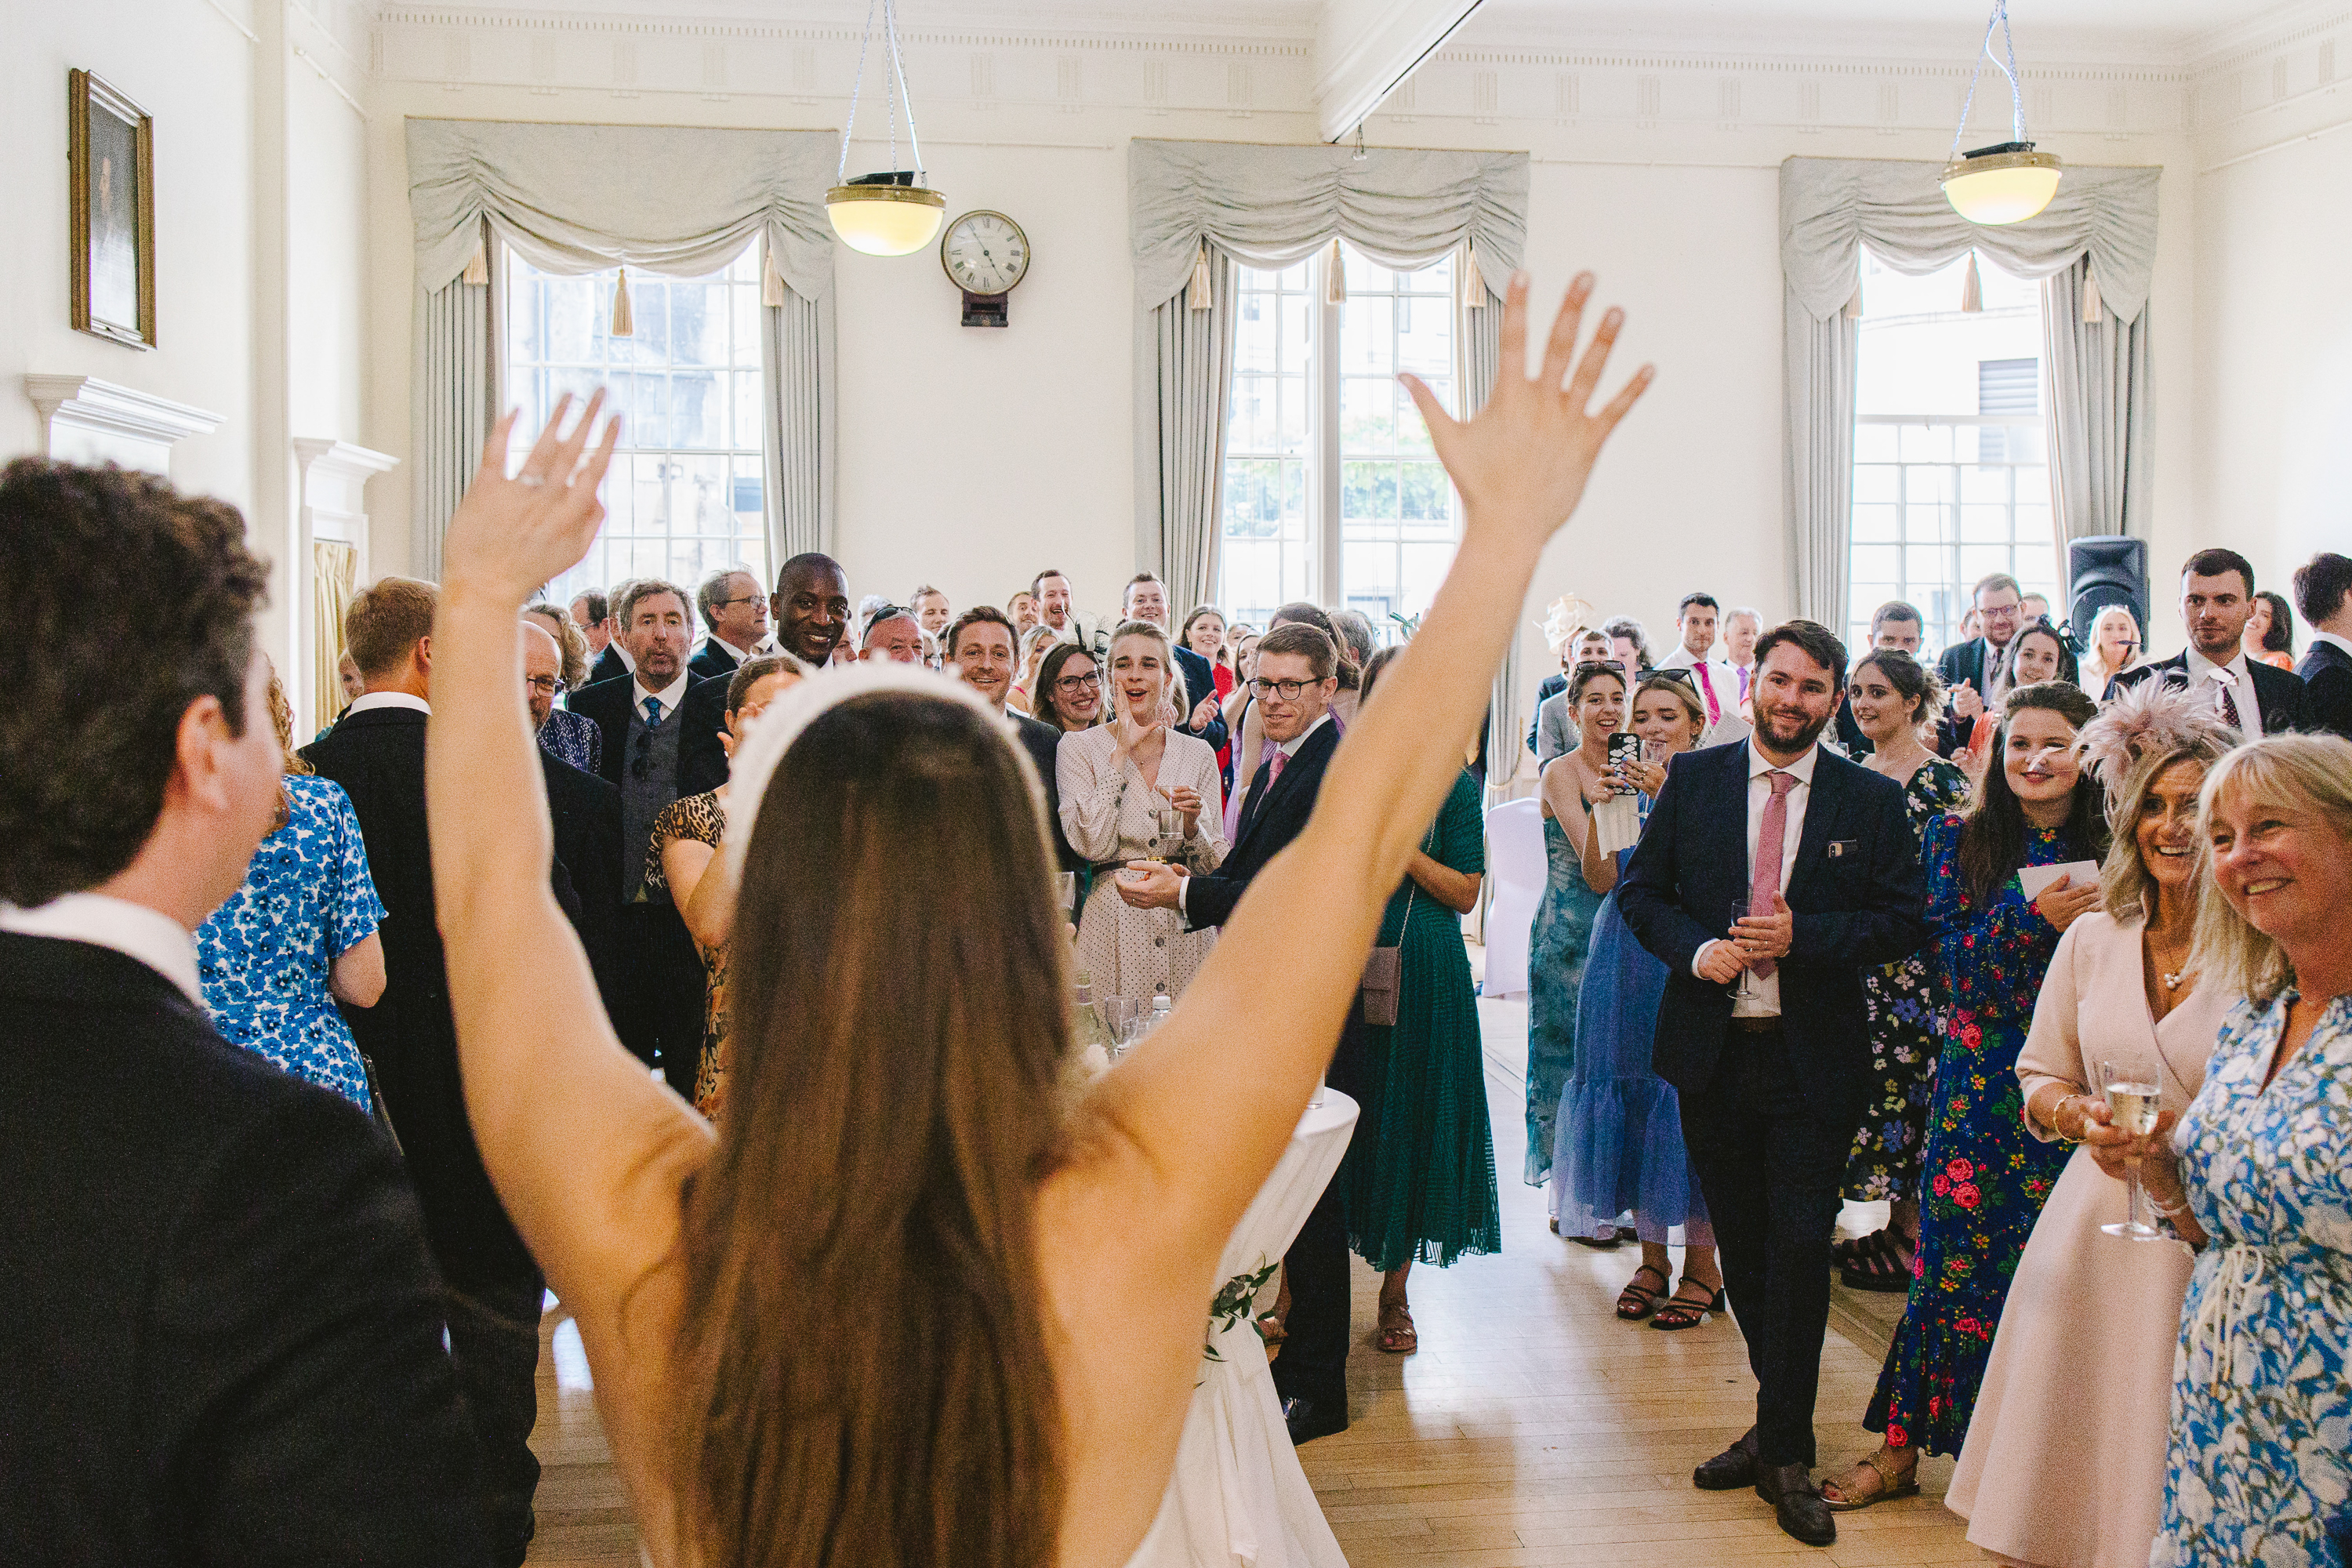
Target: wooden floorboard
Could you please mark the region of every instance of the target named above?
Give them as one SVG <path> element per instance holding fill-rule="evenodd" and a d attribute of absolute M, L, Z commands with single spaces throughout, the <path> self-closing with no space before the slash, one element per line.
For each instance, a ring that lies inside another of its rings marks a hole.
<path fill-rule="evenodd" d="M 1754 1398 L 1737 1328 L 1725 1319 L 1675 1335 L 1617 1321 L 1611 1308 L 1637 1259 L 1636 1252 L 1590 1253 L 1549 1235 L 1540 1192 L 1520 1182 L 1526 1006 L 1490 1000 L 1481 1005 L 1503 1217 L 1504 1251 L 1442 1269 L 1416 1268 L 1411 1288 L 1422 1349 L 1410 1358 L 1371 1350 L 1379 1278 L 1356 1267 L 1349 1431 L 1309 1444 L 1300 1457 L 1349 1561 L 1359 1568 L 1579 1568 L 1585 1564 L 1744 1565 L 1810 1562 L 1842 1568 L 1898 1568 L 1987 1561 L 1964 1541 L 1964 1523 L 1941 1507 L 1951 1461 L 1925 1462 L 1922 1496 L 1840 1518 L 1837 1545 L 1817 1552 L 1784 1537 L 1752 1492 L 1701 1493 L 1689 1485 L 1690 1469 L 1749 1424 Z M 558 1306 L 543 1324 L 540 1419 L 532 1442 L 544 1465 L 531 1563 L 546 1568 L 637 1568 L 636 1535 L 597 1420 L 577 1333 Z M 1825 1346 L 1817 1442 L 1825 1466 L 1843 1467 L 1876 1441 L 1858 1426 L 1904 1299 L 1838 1288 Z M 1875 1225 L 1880 1214 L 1853 1209 L 1848 1228 Z"/>

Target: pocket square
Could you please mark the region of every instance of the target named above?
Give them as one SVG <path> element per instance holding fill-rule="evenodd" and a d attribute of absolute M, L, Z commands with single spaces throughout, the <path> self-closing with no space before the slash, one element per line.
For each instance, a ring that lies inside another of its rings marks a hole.
<path fill-rule="evenodd" d="M 1860 840 L 1832 840 L 1828 843 L 1826 852 L 1829 858 L 1841 858 L 1850 853 L 1858 855 L 1860 851 Z"/>

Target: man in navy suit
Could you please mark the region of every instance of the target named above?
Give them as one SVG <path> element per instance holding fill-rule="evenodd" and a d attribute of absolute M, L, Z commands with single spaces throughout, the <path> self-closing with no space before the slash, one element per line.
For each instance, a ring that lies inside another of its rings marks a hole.
<path fill-rule="evenodd" d="M 1948 756 L 1967 744 L 1976 717 L 1984 710 L 2001 655 L 2026 623 L 2022 618 L 2023 595 L 2017 578 L 2006 574 L 1991 574 L 1980 579 L 1972 589 L 1972 601 L 1982 628 L 1981 636 L 1947 647 L 1938 661 L 1938 671 L 1948 689 L 1948 704 L 1937 750 Z"/>
<path fill-rule="evenodd" d="M 698 587 L 696 609 L 707 635 L 688 665 L 696 679 L 715 679 L 732 675 L 769 634 L 770 600 L 749 570 L 724 567 L 707 575 Z"/>
<path fill-rule="evenodd" d="M 2299 612 L 2315 631 L 2312 643 L 2296 671 L 2306 686 L 2306 726 L 2313 731 L 2325 731 L 2352 741 L 2352 557 L 2322 551 L 2294 573 L 2293 582 Z"/>
<path fill-rule="evenodd" d="M 1336 689 L 1337 646 L 1318 626 L 1287 621 L 1270 629 L 1259 642 L 1253 693 L 1265 736 L 1276 750 L 1246 787 L 1232 847 L 1215 873 L 1188 876 L 1168 864 L 1139 865 L 1120 873 L 1115 886 L 1130 906 L 1176 908 L 1192 931 L 1223 924 L 1257 873 L 1305 829 L 1339 734 L 1327 710 Z M 1344 1217 L 1337 1175 L 1294 1240 L 1285 1260 L 1292 1300 L 1283 1352 L 1273 1367 L 1276 1385 L 1295 1443 L 1346 1429 L 1348 1424 L 1346 1363 L 1349 1342 L 1349 1284 Z M 1360 1008 L 1352 1008 L 1327 1078 L 1332 1088 L 1354 1095 L 1360 1086 L 1362 1028 Z"/>
<path fill-rule="evenodd" d="M 2118 692 L 2150 679 L 2189 689 L 2208 702 L 2248 741 L 2305 728 L 2306 695 L 2303 680 L 2294 673 L 2246 657 L 2242 646 L 2243 628 L 2250 618 L 2255 584 L 2252 564 L 2234 550 L 2213 548 L 2198 552 L 2184 563 L 2180 577 L 2182 616 L 2189 647 L 2169 658 L 2137 666 L 2115 677 Z"/>
<path fill-rule="evenodd" d="M 1145 572 L 1132 577 L 1124 593 L 1123 616 L 1154 625 L 1171 637 L 1171 648 L 1184 681 L 1186 714 L 1176 728 L 1204 742 L 1213 752 L 1224 747 L 1229 733 L 1215 687 L 1213 670 L 1207 658 L 1174 641 L 1164 584 L 1155 574 Z"/>
<path fill-rule="evenodd" d="M 1828 1310 L 1832 1237 L 1843 1173 L 1871 1080 L 1861 971 L 1906 955 L 1925 941 L 1923 879 L 1899 785 L 1820 746 L 1844 686 L 1845 648 L 1824 626 L 1796 620 L 1760 637 L 1752 696 L 1757 728 L 1748 741 L 1676 757 L 1618 891 L 1622 918 L 1669 973 L 1656 1029 L 1654 1068 L 1679 1091 L 1685 1134 L 1717 1234 L 1726 1284 L 1758 1384 L 1758 1423 L 1725 1453 L 1697 1467 L 1694 1483 L 1708 1490 L 1753 1485 L 1790 1536 L 1817 1546 L 1835 1540 L 1833 1519 L 1811 1478 L 1814 1404 Z"/>

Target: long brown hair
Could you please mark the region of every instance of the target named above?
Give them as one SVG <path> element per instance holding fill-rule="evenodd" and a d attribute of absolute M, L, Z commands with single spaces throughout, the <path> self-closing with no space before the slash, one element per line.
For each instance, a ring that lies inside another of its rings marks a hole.
<path fill-rule="evenodd" d="M 1059 1083 L 1070 1036 L 1062 932 L 1050 890 L 1046 834 L 1028 761 L 988 716 L 942 698 L 883 691 L 842 701 L 793 742 L 768 784 L 749 846 L 730 957 L 732 1073 L 717 1150 L 686 1191 L 680 1246 L 686 1275 L 673 1428 L 674 1482 L 688 1560 L 726 1567 L 1049 1568 L 1063 1507 L 1060 1415 L 1042 1307 L 1033 1218 L 1034 1186 L 1059 1158 Z"/>
<path fill-rule="evenodd" d="M 2011 724 L 2018 714 L 2031 710 L 2054 712 L 2078 731 L 2097 713 L 2096 704 L 2073 684 L 2056 680 L 2021 687 L 2008 695 L 1981 788 L 1965 819 L 1956 856 L 1961 880 L 1972 902 L 1981 905 L 1996 889 L 2025 863 L 2027 826 L 2021 803 L 2008 782 L 2005 753 Z M 2095 860 L 2104 859 L 2110 847 L 2102 787 L 2087 769 L 2082 770 L 2073 786 L 2069 814 L 2062 830 L 2073 853 Z"/>

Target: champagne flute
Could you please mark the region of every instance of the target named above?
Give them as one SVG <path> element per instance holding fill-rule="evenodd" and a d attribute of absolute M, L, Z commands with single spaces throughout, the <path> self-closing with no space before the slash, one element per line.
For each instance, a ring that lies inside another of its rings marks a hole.
<path fill-rule="evenodd" d="M 1057 901 L 1063 912 L 1066 921 L 1075 921 L 1076 899 L 1076 873 L 1065 871 L 1056 875 Z"/>
<path fill-rule="evenodd" d="M 1733 986 L 1732 994 L 1736 1001 L 1754 1001 L 1759 994 L 1752 970 L 1744 967 Z M 1734 896 L 1730 901 L 1729 921 L 1730 927 L 1736 929 L 1738 922 L 1750 912 L 1750 900 L 1744 896 Z"/>
<path fill-rule="evenodd" d="M 2101 1080 L 2112 1126 L 2138 1138 L 2154 1132 L 2160 1113 L 2161 1086 L 2158 1075 L 2138 1062 L 2108 1060 L 2101 1062 Z M 2148 1219 L 2138 1156 L 2126 1157 L 2126 1219 L 2101 1226 L 2103 1233 L 2135 1240 L 2163 1240 L 2162 1232 Z"/>

